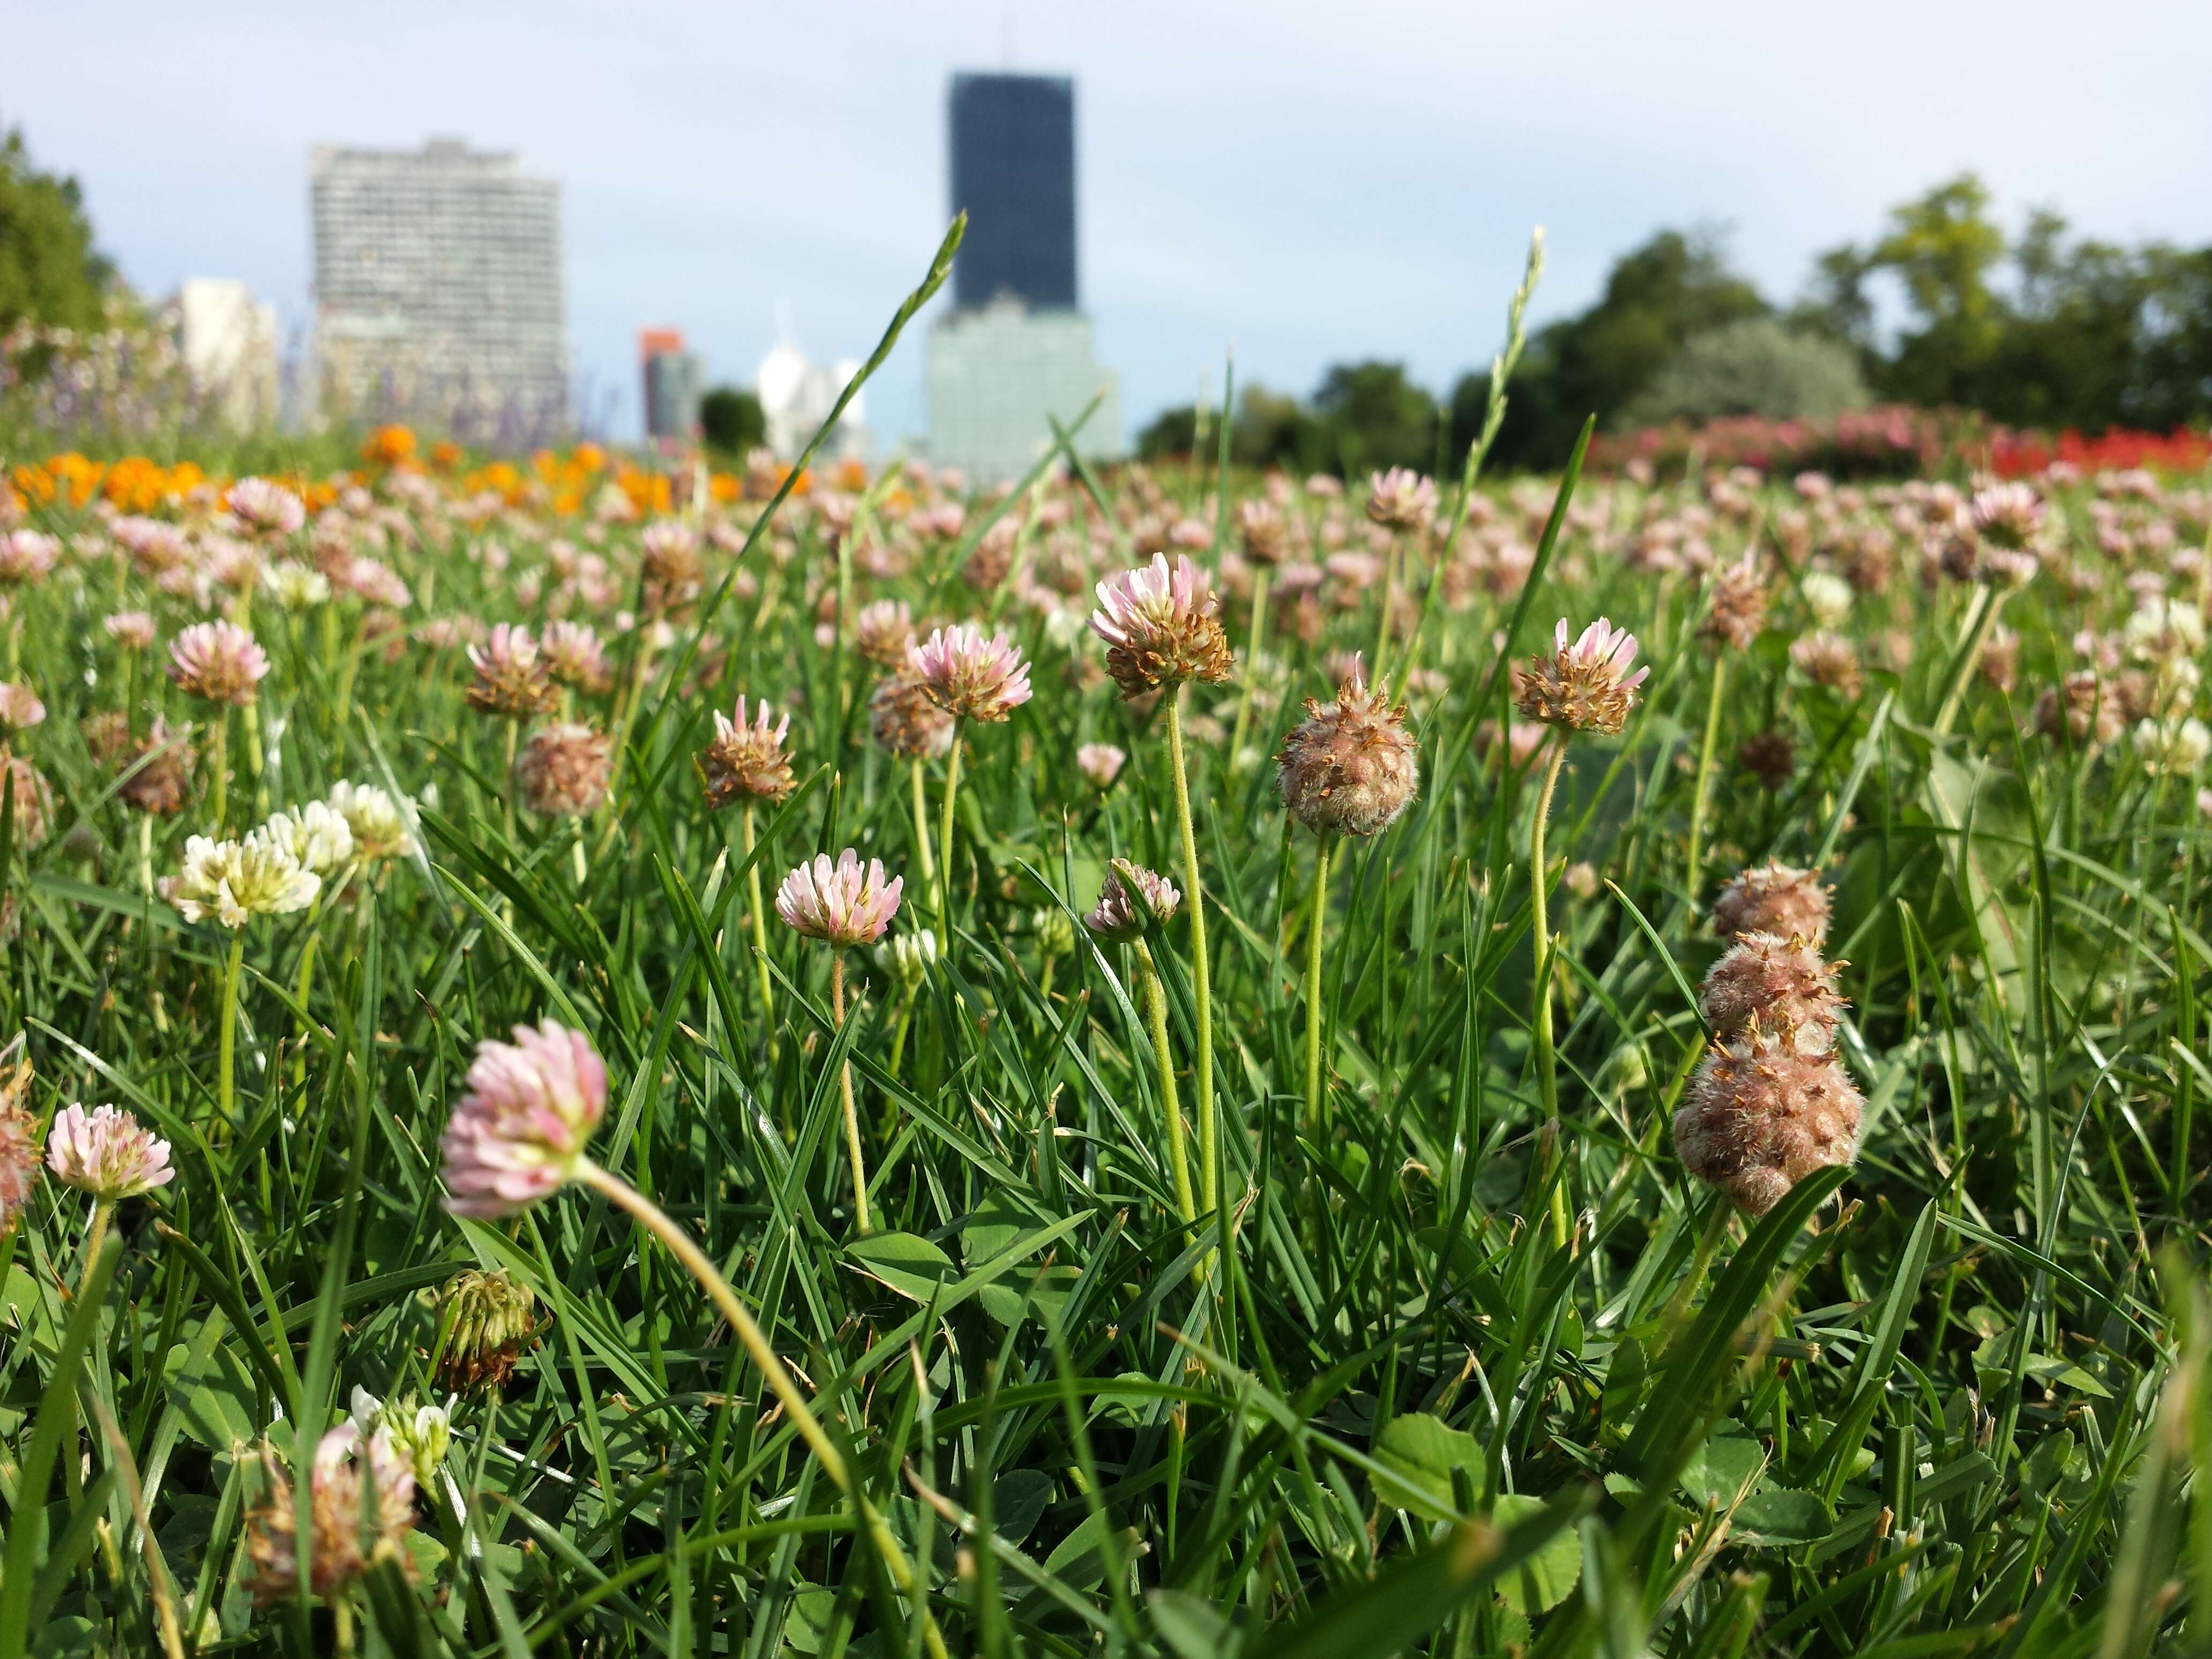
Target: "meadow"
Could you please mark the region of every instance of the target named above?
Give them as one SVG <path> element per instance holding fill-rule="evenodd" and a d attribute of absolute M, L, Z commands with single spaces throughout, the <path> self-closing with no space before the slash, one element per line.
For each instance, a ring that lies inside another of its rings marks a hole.
<path fill-rule="evenodd" d="M 1054 452 L 1006 489 L 908 464 L 653 465 L 583 447 L 499 463 L 388 428 L 318 465 L 11 453 L 0 493 L 0 1654 L 1462 1656 L 2120 1656 L 2203 1651 L 2212 1589 L 2204 1223 L 2207 729 L 2199 721 L 2212 480 L 2142 468 L 1856 480 L 1681 459 L 1492 482 L 1477 447 L 1445 478 L 1255 476 L 1217 457 L 1098 470 Z"/>

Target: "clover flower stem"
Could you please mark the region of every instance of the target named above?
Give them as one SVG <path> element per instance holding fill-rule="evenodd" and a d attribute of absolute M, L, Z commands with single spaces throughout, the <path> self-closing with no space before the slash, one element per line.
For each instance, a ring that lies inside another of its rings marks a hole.
<path fill-rule="evenodd" d="M 247 703 L 241 710 L 247 769 L 252 781 L 252 798 L 256 816 L 265 816 L 270 808 L 268 801 L 258 716 L 258 704 Z"/>
<path fill-rule="evenodd" d="M 305 1013 L 311 991 L 319 940 L 323 899 L 320 891 L 310 906 L 307 920 L 306 937 L 295 982 L 295 1000 L 303 1012 L 301 1018 L 301 1044 L 295 1060 L 295 1083 L 304 1083 L 306 1068 L 305 1034 L 307 1028 L 307 1018 Z"/>
<path fill-rule="evenodd" d="M 1334 838 L 1325 834 L 1318 838 L 1310 910 L 1306 942 L 1306 985 L 1305 1070 L 1306 1119 L 1309 1133 L 1319 1135 L 1322 1127 L 1324 1094 L 1322 1066 L 1322 1031 L 1325 1018 L 1322 986 L 1323 950 L 1328 875 Z"/>
<path fill-rule="evenodd" d="M 758 862 L 754 856 L 756 842 L 755 809 L 749 799 L 741 810 L 742 850 L 748 865 L 747 876 L 754 957 L 760 985 L 763 1024 L 772 1024 L 773 993 L 765 932 L 765 907 Z"/>
<path fill-rule="evenodd" d="M 220 838 L 225 827 L 228 770 L 228 705 L 219 705 L 214 714 L 210 756 L 210 779 L 209 808 L 213 836 Z"/>
<path fill-rule="evenodd" d="M 1401 575 L 1404 538 L 1401 532 L 1392 532 L 1381 591 L 1376 638 L 1370 658 L 1371 684 L 1380 686 L 1389 684 L 1382 670 L 1384 651 L 1389 641 L 1394 597 Z"/>
<path fill-rule="evenodd" d="M 503 830 L 510 846 L 514 842 L 517 829 L 514 803 L 514 763 L 519 736 L 520 720 L 510 719 L 505 721 L 504 752 L 501 778 Z"/>
<path fill-rule="evenodd" d="M 927 824 L 925 761 L 918 755 L 910 761 L 912 803 L 915 846 L 924 885 L 933 884 L 935 878 L 935 859 Z"/>
<path fill-rule="evenodd" d="M 1531 832 L 1530 866 L 1533 948 L 1536 975 L 1533 1045 L 1536 1057 L 1540 1096 L 1547 1122 L 1556 1125 L 1559 1119 L 1555 1047 L 1552 1006 L 1552 938 L 1548 923 L 1549 871 L 1546 846 L 1548 819 L 1567 747 L 1564 732 L 1552 743 L 1536 803 Z M 1553 1186 L 1551 1206 L 1554 1243 L 1564 1249 L 1570 1236 L 1564 1187 Z"/>
<path fill-rule="evenodd" d="M 337 694 L 331 706 L 337 714 L 333 725 L 335 734 L 342 738 L 347 730 L 353 705 L 352 694 L 366 641 L 365 622 L 355 628 L 338 678 Z"/>
<path fill-rule="evenodd" d="M 966 719 L 956 716 L 952 740 L 947 759 L 947 770 L 941 809 L 939 884 L 937 890 L 937 915 L 940 951 L 950 951 L 953 941 L 950 924 L 951 892 L 953 868 L 952 851 L 955 809 Z"/>
<path fill-rule="evenodd" d="M 1963 702 L 1965 693 L 1984 647 L 1996 623 L 2003 595 L 1993 587 L 1978 585 L 1962 634 L 1962 644 L 1947 670 L 1943 692 L 1932 728 L 1940 735 L 1948 735 Z"/>
<path fill-rule="evenodd" d="M 1218 1166 L 1218 1137 L 1214 1093 L 1209 966 L 1204 918 L 1204 904 L 1188 781 L 1181 714 L 1183 690 L 1178 684 L 1167 703 L 1168 732 L 1187 890 L 1185 903 L 1189 917 L 1195 1033 L 1194 1069 L 1201 1212 L 1211 1213 L 1218 1206 L 1221 1174 Z"/>
<path fill-rule="evenodd" d="M 1235 728 L 1228 752 L 1232 768 L 1237 764 L 1237 757 L 1242 754 L 1249 731 L 1254 690 L 1251 672 L 1256 672 L 1266 620 L 1271 569 L 1263 564 L 1255 571 L 1250 626 L 1246 656 L 1249 670 L 1240 697 Z"/>
<path fill-rule="evenodd" d="M 1662 1354 L 1668 1349 L 1674 1334 L 1690 1314 L 1692 1298 L 1705 1279 L 1730 1218 L 1733 1207 L 1724 1194 L 1717 1194 L 1707 1213 L 1689 1270 L 1667 1304 L 1661 1319 L 1661 1335 L 1652 1352 Z"/>
<path fill-rule="evenodd" d="M 235 1038 L 238 992 L 245 942 L 243 929 L 234 931 L 223 978 L 220 1007 L 217 1097 L 219 1133 L 227 1133 L 233 1118 Z"/>
<path fill-rule="evenodd" d="M 933 1659 L 946 1659 L 947 1649 L 926 1603 L 926 1590 L 885 1522 L 855 1482 L 848 1465 L 827 1435 L 807 1400 L 732 1287 L 690 1237 L 654 1204 L 614 1174 L 586 1160 L 580 1160 L 574 1179 L 605 1197 L 652 1234 L 693 1277 L 730 1326 L 735 1338 L 782 1405 L 795 1431 L 813 1454 L 833 1484 L 854 1504 L 871 1540 L 881 1556 L 896 1588 L 917 1603 L 923 1623 L 924 1640 Z"/>
<path fill-rule="evenodd" d="M 905 1042 L 909 1030 L 915 994 L 909 991 L 902 1000 L 898 1018 L 895 1027 L 892 1047 L 888 1063 L 889 1073 L 895 1082 L 901 1075 Z"/>
<path fill-rule="evenodd" d="M 137 835 L 142 890 L 149 896 L 155 891 L 152 862 L 152 838 L 153 821 L 152 815 L 141 813 L 138 817 Z"/>
<path fill-rule="evenodd" d="M 1170 1170 L 1178 1215 L 1187 1225 L 1195 1221 L 1196 1211 L 1188 1168 L 1185 1134 L 1169 1036 L 1165 993 L 1148 946 L 1141 939 L 1135 944 L 1147 1025 L 1154 1052 Z"/>
<path fill-rule="evenodd" d="M 102 1196 L 95 1199 L 90 1225 L 88 1232 L 83 1272 L 77 1289 L 80 1300 L 88 1290 L 98 1263 L 114 1206 L 114 1200 Z"/>
<path fill-rule="evenodd" d="M 1684 882 L 1685 893 L 1694 904 L 1698 889 L 1705 816 L 1714 764 L 1726 678 L 1727 657 L 1715 656 L 1709 702 L 1694 780 Z"/>
<path fill-rule="evenodd" d="M 849 1058 L 840 1062 L 840 1088 L 845 1133 L 854 1186 L 856 1229 L 864 1237 L 872 1231 L 867 1200 L 866 1172 L 855 1106 Z M 844 950 L 832 950 L 832 1014 L 836 1024 L 841 1031 L 846 1017 Z"/>

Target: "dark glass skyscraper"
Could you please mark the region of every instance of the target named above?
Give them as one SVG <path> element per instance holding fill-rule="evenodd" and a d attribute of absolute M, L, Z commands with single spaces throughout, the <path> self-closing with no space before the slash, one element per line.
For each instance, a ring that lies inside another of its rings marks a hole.
<path fill-rule="evenodd" d="M 970 216 L 954 272 L 954 304 L 962 308 L 982 307 L 1004 294 L 1039 310 L 1073 309 L 1078 305 L 1073 81 L 1066 77 L 960 72 L 952 80 L 949 101 L 951 208 Z"/>

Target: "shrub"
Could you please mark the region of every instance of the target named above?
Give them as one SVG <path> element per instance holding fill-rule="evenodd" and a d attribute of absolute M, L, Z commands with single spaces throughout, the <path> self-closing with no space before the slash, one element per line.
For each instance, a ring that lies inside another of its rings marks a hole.
<path fill-rule="evenodd" d="M 1791 329 L 1771 318 L 1747 318 L 1692 337 L 1623 413 L 1623 424 L 1632 426 L 1750 416 L 1778 420 L 1824 420 L 1866 406 L 1869 398 L 1849 347 Z"/>

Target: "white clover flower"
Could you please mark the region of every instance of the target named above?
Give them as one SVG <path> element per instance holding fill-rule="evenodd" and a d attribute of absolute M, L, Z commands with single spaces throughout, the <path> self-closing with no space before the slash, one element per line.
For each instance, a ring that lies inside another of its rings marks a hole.
<path fill-rule="evenodd" d="M 351 832 L 355 857 L 366 864 L 411 856 L 417 848 L 399 803 L 381 787 L 342 781 L 331 787 L 327 806 L 343 818 Z"/>
<path fill-rule="evenodd" d="M 2160 722 L 2148 718 L 2138 723 L 2134 734 L 2136 749 L 2150 769 L 2183 776 L 2194 772 L 2212 755 L 2212 730 L 2198 719 L 2186 718 Z"/>
<path fill-rule="evenodd" d="M 1820 627 L 1832 629 L 1839 626 L 1850 615 L 1856 594 L 1849 580 L 1826 571 L 1809 572 L 1800 584 L 1801 592 L 1814 619 Z"/>
<path fill-rule="evenodd" d="M 418 1401 L 410 1395 L 384 1402 L 357 1385 L 351 1396 L 349 1417 L 357 1432 L 366 1440 L 381 1430 L 388 1437 L 393 1450 L 408 1462 L 418 1487 L 428 1488 L 451 1444 L 451 1407 Z"/>
<path fill-rule="evenodd" d="M 2123 636 L 2128 656 L 2137 661 L 2159 663 L 2195 657 L 2205 645 L 2206 629 L 2203 617 L 2195 606 L 2179 599 L 2154 595 L 2146 598 L 2125 623 Z"/>
<path fill-rule="evenodd" d="M 295 613 L 304 611 L 326 602 L 331 591 L 329 580 L 319 570 L 296 562 L 283 561 L 265 568 L 262 576 L 263 586 L 283 610 Z"/>
<path fill-rule="evenodd" d="M 288 849 L 301 868 L 325 878 L 354 860 L 355 842 L 348 820 L 324 801 L 312 801 L 293 811 L 275 812 L 257 834 Z"/>
<path fill-rule="evenodd" d="M 163 895 L 188 921 L 197 922 L 212 916 L 226 927 L 241 928 L 255 915 L 283 914 L 305 908 L 320 891 L 320 877 L 303 868 L 289 848 L 255 832 L 242 842 L 195 836 L 188 838 L 181 873 L 163 884 Z"/>

